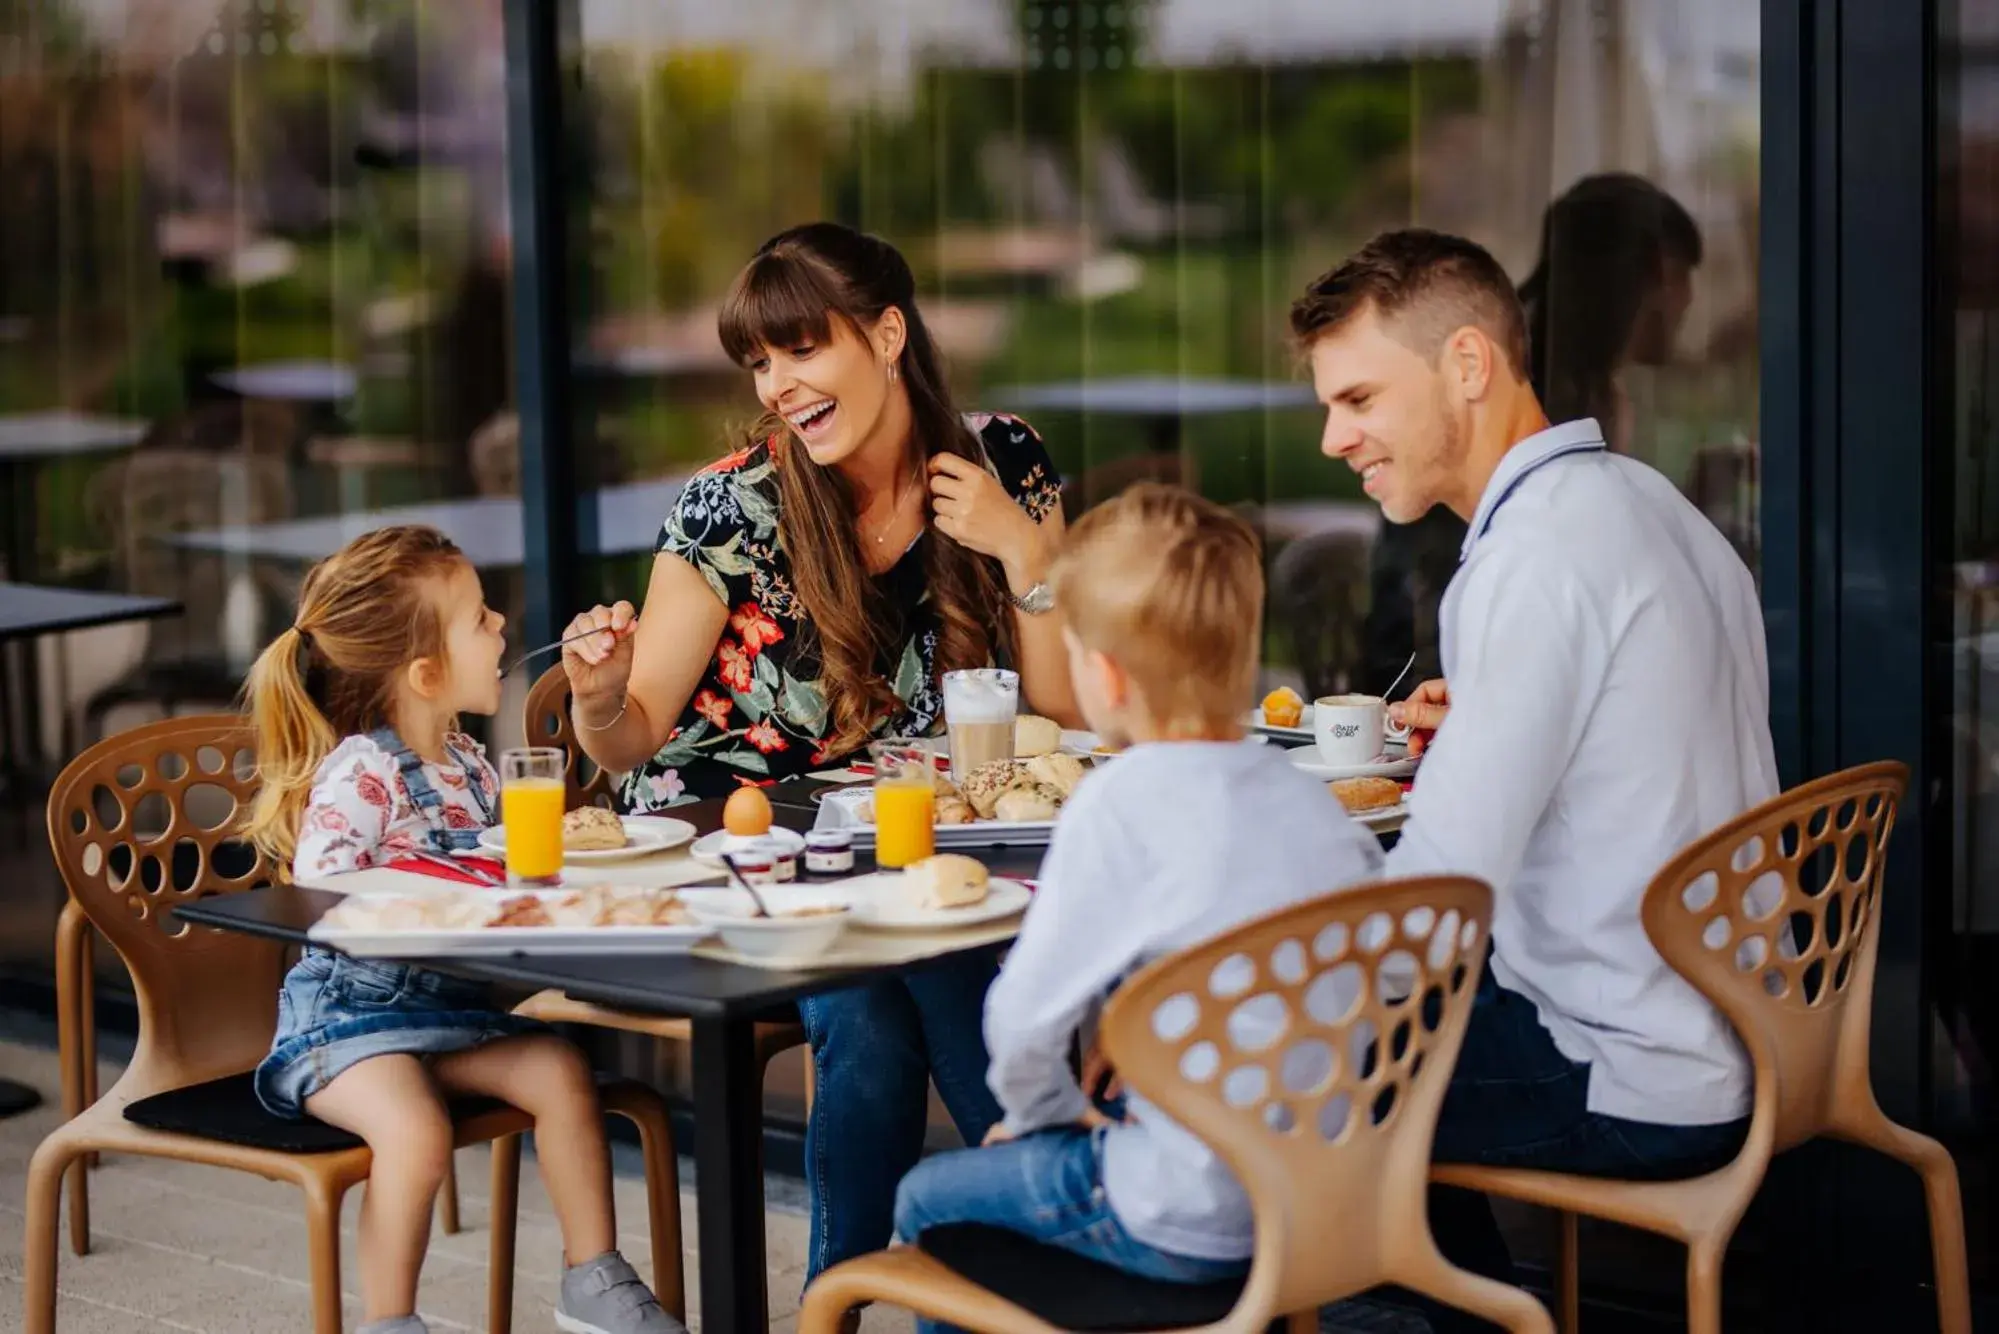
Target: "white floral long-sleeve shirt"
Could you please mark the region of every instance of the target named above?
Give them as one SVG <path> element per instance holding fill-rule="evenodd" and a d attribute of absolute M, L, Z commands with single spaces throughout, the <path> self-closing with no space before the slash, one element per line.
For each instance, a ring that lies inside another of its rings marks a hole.
<path fill-rule="evenodd" d="M 393 755 L 370 736 L 353 736 L 341 743 L 319 766 L 303 817 L 292 867 L 293 880 L 369 868 L 426 847 L 431 821 L 412 799 Z M 448 752 L 467 761 L 465 765 L 424 763 L 423 772 L 442 800 L 443 824 L 450 829 L 477 830 L 489 825 L 485 811 L 498 809 L 499 781 L 480 744 L 461 733 L 446 737 Z M 474 795 L 475 784 L 484 806 Z"/>

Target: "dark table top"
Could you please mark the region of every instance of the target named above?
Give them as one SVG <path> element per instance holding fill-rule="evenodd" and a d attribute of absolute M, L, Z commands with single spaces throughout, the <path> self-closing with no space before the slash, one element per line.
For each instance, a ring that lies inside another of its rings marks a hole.
<path fill-rule="evenodd" d="M 0 582 L 0 641 L 178 614 L 182 605 L 170 599 Z"/>
<path fill-rule="evenodd" d="M 838 969 L 783 971 L 746 967 L 687 954 L 576 957 L 519 952 L 509 958 L 417 961 L 440 970 L 533 989 L 556 988 L 579 1000 L 689 1018 L 745 1018 L 776 1010 L 802 997 L 842 989 L 885 971 L 902 972 L 934 965 L 955 955 L 944 955 L 891 969 Z M 306 944 L 309 928 L 342 897 L 333 893 L 280 886 L 209 898 L 176 910 L 186 921 L 299 944 Z M 810 829 L 817 811 L 810 794 L 836 784 L 798 778 L 768 788 L 776 823 L 792 829 Z M 997 875 L 1035 879 L 1047 849 L 1042 847 L 954 848 L 978 859 Z M 721 826 L 722 801 L 711 800 L 673 809 L 705 834 Z M 856 874 L 874 870 L 871 857 L 859 853 Z M 992 952 L 1000 947 L 988 944 L 963 953 Z"/>
<path fill-rule="evenodd" d="M 614 957 L 543 955 L 521 951 L 509 958 L 415 961 L 448 972 L 534 989 L 556 987 L 576 999 L 689 1018 L 740 1018 L 761 1015 L 808 995 L 841 989 L 885 970 L 856 968 L 794 971 L 753 968 L 685 954 Z M 309 928 L 342 897 L 329 892 L 278 886 L 200 900 L 176 911 L 186 921 L 297 944 L 306 944 Z M 771 789 L 777 822 L 793 828 L 810 827 L 813 807 L 805 793 L 820 785 L 802 780 Z M 1045 853 L 1044 847 L 967 850 L 999 874 L 1032 879 Z M 705 832 L 720 828 L 721 802 L 707 801 L 673 811 Z M 892 969 L 898 972 L 934 965 L 951 954 Z M 871 858 L 857 856 L 857 874 L 873 869 Z M 999 947 L 988 944 L 964 953 L 993 952 Z"/>

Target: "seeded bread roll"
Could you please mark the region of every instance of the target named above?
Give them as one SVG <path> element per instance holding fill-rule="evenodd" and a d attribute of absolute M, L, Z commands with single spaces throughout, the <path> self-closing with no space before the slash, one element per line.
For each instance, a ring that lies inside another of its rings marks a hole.
<path fill-rule="evenodd" d="M 1023 768 L 1015 761 L 996 761 L 979 767 L 966 776 L 961 786 L 965 798 L 981 819 L 992 819 L 998 798 L 1012 786 Z"/>
<path fill-rule="evenodd" d="M 903 873 L 904 881 L 919 903 L 928 908 L 943 909 L 970 906 L 981 902 L 988 896 L 990 876 L 984 865 L 969 857 L 957 854 L 938 854 L 912 864 Z"/>
<path fill-rule="evenodd" d="M 1055 820 L 1058 808 L 1057 800 L 1052 800 L 1053 789 L 1012 789 L 998 797 L 995 808 L 995 819 L 1004 822 L 1037 822 Z"/>
<path fill-rule="evenodd" d="M 589 806 L 570 811 L 564 816 L 562 826 L 564 848 L 571 851 L 595 851 L 623 849 L 629 842 L 621 820 L 615 813 L 600 807 Z"/>

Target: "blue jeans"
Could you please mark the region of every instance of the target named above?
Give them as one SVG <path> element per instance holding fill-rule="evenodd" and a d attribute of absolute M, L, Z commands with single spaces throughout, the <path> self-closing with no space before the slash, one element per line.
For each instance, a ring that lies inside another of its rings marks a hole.
<path fill-rule="evenodd" d="M 1249 1261 L 1218 1261 L 1167 1253 L 1136 1239 L 1126 1230 L 1108 1205 L 1102 1177 L 1102 1133 L 1073 1126 L 1046 1130 L 1009 1143 L 939 1155 L 922 1162 L 903 1180 L 895 1201 L 896 1236 L 913 1244 L 925 1230 L 955 1224 L 980 1224 L 1002 1228 L 1141 1277 L 1164 1282 L 1203 1284 L 1246 1274 Z M 921 1329 L 939 1328 L 921 1321 Z"/>
<path fill-rule="evenodd" d="M 1487 972 L 1480 982 L 1463 1047 L 1442 1106 L 1433 1149 L 1434 1161 L 1550 1170 L 1619 1179 L 1660 1180 L 1698 1176 L 1732 1161 L 1746 1137 L 1747 1119 L 1706 1126 L 1676 1126 L 1626 1120 L 1587 1110 L 1588 1064 L 1568 1060 L 1556 1047 L 1531 1001 L 1497 984 Z M 1445 1256 L 1462 1267 L 1505 1282 L 1515 1282 L 1509 1253 L 1485 1196 L 1452 1188 L 1432 1187 L 1429 1198 L 1431 1227 Z M 1457 1311 L 1422 1302 L 1435 1332 L 1493 1328 Z"/>
<path fill-rule="evenodd" d="M 897 1185 L 923 1154 L 930 1084 L 933 1080 L 964 1142 L 977 1145 L 1002 1115 L 985 1081 L 988 1063 L 982 1032 L 984 997 L 998 969 L 992 957 L 953 960 L 864 986 L 805 998 L 799 1006 L 811 1047 L 816 1087 L 807 1127 L 805 1153 L 811 1228 L 807 1281 L 835 1263 L 884 1248 L 891 1238 Z"/>

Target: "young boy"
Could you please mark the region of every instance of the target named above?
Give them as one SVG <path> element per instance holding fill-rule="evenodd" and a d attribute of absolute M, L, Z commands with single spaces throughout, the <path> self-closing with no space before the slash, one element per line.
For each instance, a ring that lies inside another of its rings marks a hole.
<path fill-rule="evenodd" d="M 1107 743 L 1130 748 L 1086 779 L 1063 812 L 1033 906 L 985 1005 L 985 1032 L 991 1060 L 988 1081 L 1005 1115 L 982 1147 L 941 1155 L 919 1165 L 902 1182 L 896 1205 L 897 1234 L 911 1243 L 929 1228 L 958 1223 L 997 1225 L 1149 1279 L 1197 1283 L 1243 1274 L 1253 1251 L 1253 1224 L 1247 1198 L 1224 1166 L 1202 1143 L 1135 1095 L 1115 1125 L 1096 1112 L 1067 1059 L 1079 1034 L 1089 1038 L 1100 1005 L 1135 968 L 1275 910 L 1377 876 L 1383 861 L 1375 838 L 1350 820 L 1325 785 L 1295 768 L 1278 747 L 1246 743 L 1240 718 L 1254 694 L 1264 589 L 1258 542 L 1249 526 L 1220 507 L 1177 488 L 1142 483 L 1086 515 L 1071 532 L 1050 578 L 1064 615 L 1072 678 L 1083 713 Z"/>

